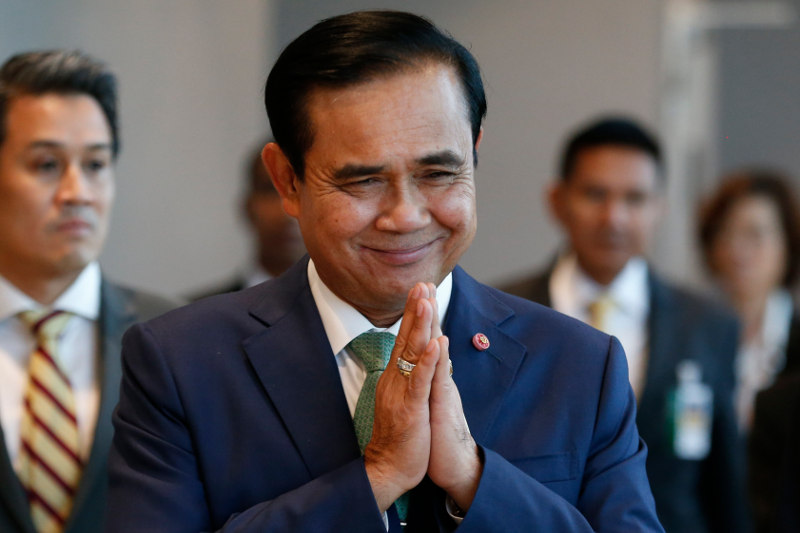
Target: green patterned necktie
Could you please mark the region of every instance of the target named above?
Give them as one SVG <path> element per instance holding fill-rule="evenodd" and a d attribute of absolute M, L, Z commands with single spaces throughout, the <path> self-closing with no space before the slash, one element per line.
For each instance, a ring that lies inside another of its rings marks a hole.
<path fill-rule="evenodd" d="M 372 331 L 361 334 L 350 342 L 349 347 L 353 354 L 361 360 L 367 372 L 367 376 L 360 393 L 354 415 L 354 423 L 360 449 L 363 452 L 371 438 L 373 426 L 376 385 L 389 360 L 395 341 L 395 336 L 388 332 L 376 332 Z"/>
<path fill-rule="evenodd" d="M 373 426 L 375 403 L 375 394 L 378 381 L 388 362 L 397 337 L 391 333 L 370 331 L 362 334 L 351 341 L 348 346 L 352 353 L 362 361 L 367 372 L 367 376 L 360 393 L 353 418 L 359 446 L 362 453 L 371 439 Z M 395 503 L 401 521 L 405 522 L 407 511 L 408 494 L 403 494 Z"/>

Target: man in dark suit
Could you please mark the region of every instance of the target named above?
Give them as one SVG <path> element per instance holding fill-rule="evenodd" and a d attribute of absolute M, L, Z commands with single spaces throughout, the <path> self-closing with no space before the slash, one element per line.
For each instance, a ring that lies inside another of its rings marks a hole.
<path fill-rule="evenodd" d="M 663 173 L 660 148 L 654 136 L 627 118 L 610 117 L 595 121 L 576 132 L 566 144 L 557 183 L 552 188 L 549 199 L 553 214 L 568 236 L 568 247 L 546 271 L 506 287 L 509 292 L 552 307 L 620 338 L 629 361 L 630 379 L 638 401 L 637 426 L 649 449 L 647 468 L 660 519 L 667 531 L 684 533 L 714 531 L 742 531 L 747 522 L 742 518 L 743 494 L 740 445 L 732 407 L 733 363 L 738 340 L 736 319 L 698 297 L 663 280 L 643 258 L 662 208 Z"/>
<path fill-rule="evenodd" d="M 800 376 L 795 374 L 781 377 L 770 387 L 760 392 L 756 400 L 754 421 L 748 444 L 749 491 L 751 499 L 756 533 L 787 533 L 800 531 Z"/>
<path fill-rule="evenodd" d="M 245 291 L 210 298 L 130 330 L 124 341 L 122 386 L 111 463 L 111 493 L 107 531 L 398 531 L 403 521 L 407 531 L 660 531 L 644 469 L 645 451 L 634 425 L 635 409 L 619 344 L 607 336 L 545 308 L 481 285 L 456 266 L 476 231 L 474 170 L 486 105 L 478 67 L 470 52 L 426 20 L 406 12 L 356 12 L 322 21 L 291 43 L 282 53 L 266 81 L 266 105 L 275 139 L 262 154 L 287 212 L 298 219 L 309 255 L 281 277 Z"/>
<path fill-rule="evenodd" d="M 113 165 L 118 151 L 115 77 L 104 66 L 81 52 L 29 52 L 10 58 L 0 69 L 0 423 L 0 434 L 4 446 L 0 456 L 0 531 L 11 533 L 60 532 L 87 533 L 100 531 L 104 517 L 107 488 L 107 458 L 112 436 L 111 413 L 117 401 L 121 374 L 120 357 L 122 333 L 134 322 L 153 317 L 173 306 L 160 299 L 112 284 L 102 276 L 96 261 L 105 237 L 113 195 Z M 35 332 L 57 318 L 63 326 L 57 336 L 42 345 L 28 325 L 26 316 L 36 316 Z M 41 377 L 48 371 L 60 380 L 56 391 L 51 380 Z M 43 360 L 53 363 L 41 373 Z"/>
<path fill-rule="evenodd" d="M 213 295 L 241 290 L 278 276 L 299 260 L 305 254 L 305 250 L 297 221 L 286 214 L 281 205 L 281 200 L 261 160 L 261 151 L 264 145 L 263 143 L 247 157 L 245 168 L 245 194 L 241 206 L 241 212 L 252 235 L 252 255 L 249 265 L 234 277 L 222 283 L 197 291 L 188 298 L 192 301 Z"/>

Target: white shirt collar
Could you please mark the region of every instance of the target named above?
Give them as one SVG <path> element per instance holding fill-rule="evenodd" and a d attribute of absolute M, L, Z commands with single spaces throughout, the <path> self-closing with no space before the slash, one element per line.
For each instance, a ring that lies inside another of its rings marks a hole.
<path fill-rule="evenodd" d="M 313 260 L 309 260 L 307 269 L 310 288 L 323 323 L 324 328 L 334 354 L 338 353 L 357 336 L 370 330 L 381 331 L 388 331 L 396 335 L 399 331 L 401 320 L 387 328 L 377 328 L 365 317 L 358 311 L 335 294 L 323 283 L 316 270 Z M 444 322 L 452 291 L 452 273 L 449 273 L 437 288 L 437 300 L 440 325 Z"/>
<path fill-rule="evenodd" d="M 64 310 L 91 320 L 95 320 L 99 317 L 101 273 L 97 262 L 92 262 L 84 268 L 78 277 L 56 300 L 51 307 L 55 309 Z M 43 306 L 21 291 L 2 276 L 0 276 L 0 321 L 24 311 L 41 309 Z"/>
<path fill-rule="evenodd" d="M 647 263 L 642 257 L 635 257 L 630 259 L 622 270 L 609 285 L 603 286 L 592 279 L 579 267 L 577 257 L 573 251 L 559 258 L 553 272 L 550 283 L 553 307 L 567 309 L 577 305 L 583 306 L 595 300 L 602 294 L 608 294 L 613 300 L 617 308 L 622 312 L 633 315 L 645 315 L 649 310 L 648 269 Z"/>
<path fill-rule="evenodd" d="M 765 349 L 784 350 L 788 341 L 791 319 L 793 308 L 792 298 L 789 292 L 784 289 L 779 289 L 771 293 L 767 300 L 760 330 L 755 341 L 761 347 Z"/>

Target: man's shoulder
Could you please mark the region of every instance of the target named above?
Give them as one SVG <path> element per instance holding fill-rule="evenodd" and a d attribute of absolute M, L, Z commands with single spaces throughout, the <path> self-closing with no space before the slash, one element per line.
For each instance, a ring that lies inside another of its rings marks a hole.
<path fill-rule="evenodd" d="M 113 282 L 104 277 L 101 286 L 101 298 L 102 306 L 106 308 L 112 308 L 114 312 L 135 315 L 139 321 L 153 318 L 178 307 L 186 303 L 180 300 L 159 295 L 148 291 Z"/>
<path fill-rule="evenodd" d="M 469 287 L 473 294 L 474 305 L 481 308 L 482 313 L 488 305 L 503 310 L 495 315 L 502 318 L 501 327 L 520 342 L 530 346 L 546 346 L 554 342 L 557 344 L 568 343 L 577 339 L 593 339 L 603 345 L 608 345 L 608 335 L 597 330 L 580 321 L 530 299 L 472 280 L 473 286 Z"/>
<path fill-rule="evenodd" d="M 651 271 L 650 276 L 651 298 L 651 305 L 654 311 L 658 312 L 663 311 L 668 312 L 690 324 L 703 324 L 709 321 L 736 327 L 738 321 L 735 312 L 729 307 L 698 290 L 670 281 Z"/>
<path fill-rule="evenodd" d="M 188 293 L 186 297 L 188 301 L 192 302 L 216 295 L 239 291 L 245 288 L 244 279 L 240 276 L 236 276 L 223 281 L 219 281 Z"/>
<path fill-rule="evenodd" d="M 498 285 L 500 291 L 546 305 L 549 303 L 549 281 L 553 270 L 549 267 L 541 270 L 532 272 Z"/>

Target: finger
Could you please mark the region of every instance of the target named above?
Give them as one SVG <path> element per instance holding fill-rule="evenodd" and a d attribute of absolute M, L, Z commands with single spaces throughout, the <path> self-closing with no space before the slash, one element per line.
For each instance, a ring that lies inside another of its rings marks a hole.
<path fill-rule="evenodd" d="M 426 349 L 431 339 L 431 331 L 434 312 L 433 306 L 428 299 L 418 299 L 416 308 L 413 325 L 407 337 L 407 343 L 399 355 L 411 363 L 417 363 Z"/>
<path fill-rule="evenodd" d="M 417 283 L 410 289 L 405 306 L 403 315 L 397 337 L 395 343 L 395 348 L 392 355 L 392 362 L 396 359 L 398 351 L 403 351 L 408 343 L 408 338 L 416 320 L 417 304 L 420 299 L 423 295 L 423 291 L 427 293 L 427 287 L 422 283 Z"/>
<path fill-rule="evenodd" d="M 434 340 L 430 340 L 411 374 L 408 378 L 409 384 L 407 391 L 409 398 L 413 400 L 427 402 L 430 396 L 433 378 L 437 368 L 440 355 L 441 344 Z"/>
<path fill-rule="evenodd" d="M 436 298 L 436 286 L 432 283 L 427 283 L 430 294 L 429 298 L 433 306 L 433 321 L 431 331 L 431 337 L 434 338 L 438 337 L 442 335 L 442 331 L 440 326 L 438 306 L 438 301 Z"/>
<path fill-rule="evenodd" d="M 451 378 L 450 372 L 451 364 L 449 356 L 449 338 L 442 335 L 433 340 L 439 345 L 439 355 L 433 379 L 435 384 L 443 384 L 449 382 Z"/>

